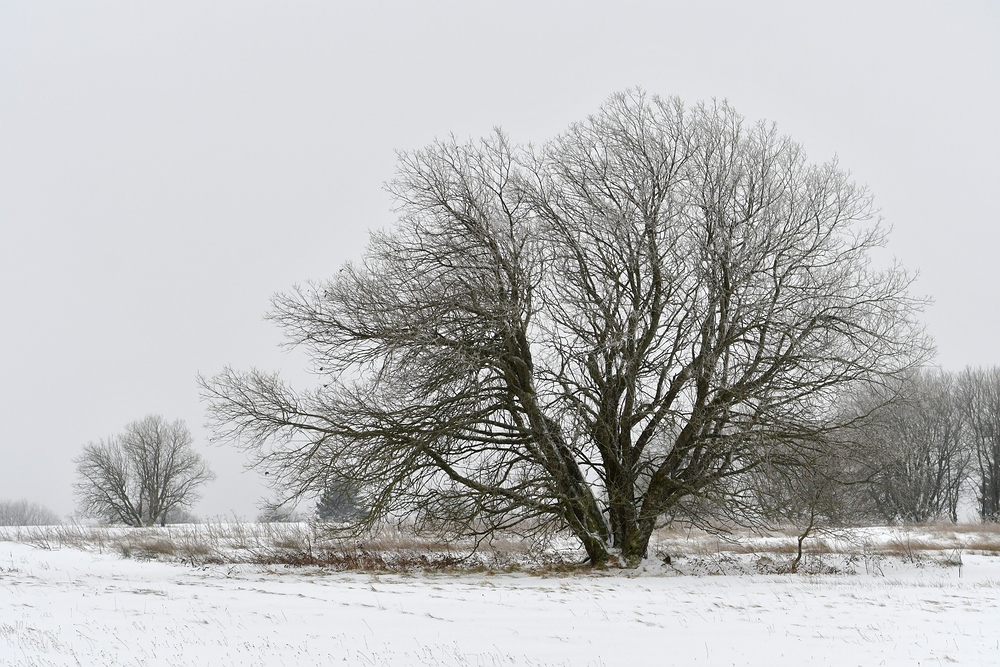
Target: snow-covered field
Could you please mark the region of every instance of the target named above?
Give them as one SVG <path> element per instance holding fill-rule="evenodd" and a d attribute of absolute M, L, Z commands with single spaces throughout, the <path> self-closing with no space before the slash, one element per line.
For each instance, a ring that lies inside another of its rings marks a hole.
<path fill-rule="evenodd" d="M 1000 557 L 967 553 L 921 558 L 881 557 L 827 560 L 855 574 L 745 574 L 761 564 L 761 554 L 735 553 L 675 560 L 677 568 L 655 564 L 636 572 L 549 575 L 466 573 L 358 574 L 316 569 L 131 560 L 114 553 L 68 548 L 46 549 L 20 542 L 0 540 L 0 665 L 312 666 L 317 665 L 573 665 L 881 665 L 1000 664 Z M 711 569 L 730 562 L 732 574 L 695 576 L 684 572 Z"/>

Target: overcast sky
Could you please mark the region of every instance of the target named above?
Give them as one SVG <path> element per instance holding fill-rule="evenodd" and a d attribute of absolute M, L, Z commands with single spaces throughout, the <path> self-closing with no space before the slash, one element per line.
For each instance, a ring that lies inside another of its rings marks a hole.
<path fill-rule="evenodd" d="M 1000 160 L 1000 2 L 494 2 L 271 2 L 0 2 L 0 499 L 28 498 L 65 515 L 73 510 L 74 459 L 83 447 L 150 413 L 186 420 L 218 476 L 194 510 L 201 516 L 254 516 L 266 489 L 235 450 L 209 446 L 195 374 L 213 375 L 225 366 L 278 370 L 301 387 L 311 382 L 300 354 L 280 350 L 281 333 L 263 319 L 271 294 L 310 279 L 323 279 L 363 252 L 368 230 L 392 224 L 391 202 L 381 185 L 394 174 L 395 150 L 419 148 L 439 136 L 480 137 L 500 125 L 517 141 L 541 143 L 597 109 L 607 95 L 631 86 L 693 102 L 725 97 L 747 118 L 773 120 L 818 162 L 834 156 L 873 192 L 892 233 L 889 250 L 905 267 L 921 272 L 916 291 L 935 300 L 924 316 L 944 368 L 1000 364 L 1000 221 L 996 202 Z"/>

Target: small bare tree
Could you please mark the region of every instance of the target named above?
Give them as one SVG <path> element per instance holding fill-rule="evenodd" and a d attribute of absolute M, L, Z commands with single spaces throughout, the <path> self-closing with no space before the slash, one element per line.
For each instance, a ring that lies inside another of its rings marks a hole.
<path fill-rule="evenodd" d="M 803 546 L 807 539 L 819 534 L 830 535 L 867 518 L 867 499 L 864 490 L 867 485 L 869 471 L 865 461 L 869 447 L 852 438 L 853 428 L 845 426 L 814 440 L 790 443 L 776 443 L 765 460 L 742 480 L 747 490 L 742 495 L 747 496 L 768 524 L 788 524 L 797 530 L 797 552 L 790 565 L 791 571 L 796 572 L 803 558 Z M 838 421 L 848 421 L 846 414 Z"/>
<path fill-rule="evenodd" d="M 122 433 L 85 446 L 83 454 L 76 460 L 78 479 L 75 488 L 82 515 L 102 518 L 110 522 L 137 526 L 164 525 L 171 514 L 189 507 L 197 498 L 197 488 L 215 477 L 207 465 L 192 448 L 193 438 L 183 421 L 166 422 L 162 417 L 153 415 L 129 424 Z"/>
<path fill-rule="evenodd" d="M 1000 522 L 1000 367 L 965 369 L 958 381 L 958 394 L 965 421 L 968 442 L 975 459 L 976 487 L 980 515 L 983 521 Z"/>

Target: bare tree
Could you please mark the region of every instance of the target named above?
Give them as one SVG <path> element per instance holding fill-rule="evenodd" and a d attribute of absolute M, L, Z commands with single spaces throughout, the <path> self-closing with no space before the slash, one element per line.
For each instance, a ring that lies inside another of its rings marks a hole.
<path fill-rule="evenodd" d="M 393 231 L 375 234 L 361 263 L 345 265 L 334 279 L 276 297 L 271 317 L 312 356 L 325 384 L 314 391 L 295 392 L 273 374 L 227 370 L 202 384 L 218 436 L 246 446 L 291 494 L 320 493 L 331 476 L 354 480 L 369 512 L 362 523 L 404 516 L 421 528 L 484 536 L 499 529 L 572 531 L 595 564 L 616 553 L 631 564 L 644 555 L 656 524 L 687 499 L 722 488 L 725 480 L 755 468 L 776 442 L 801 442 L 837 427 L 829 413 L 841 393 L 905 371 L 925 355 L 923 333 L 913 319 L 921 303 L 906 294 L 911 280 L 900 268 L 871 269 L 868 252 L 884 242 L 868 193 L 834 164 L 809 165 L 800 147 L 767 124 L 749 125 L 726 103 L 694 106 L 633 91 L 614 96 L 594 115 L 537 151 L 513 147 L 502 133 L 474 145 L 443 142 L 401 156 L 398 177 L 388 186 L 398 201 L 400 220 Z"/>
<path fill-rule="evenodd" d="M 983 369 L 966 369 L 961 375 L 958 382 L 958 394 L 965 420 L 968 441 L 976 462 L 977 497 L 980 515 L 983 521 L 1000 522 L 1000 367 Z"/>
<path fill-rule="evenodd" d="M 0 526 L 23 526 L 56 525 L 63 523 L 60 517 L 53 511 L 39 504 L 22 499 L 17 501 L 4 500 L 0 502 Z"/>
<path fill-rule="evenodd" d="M 164 525 L 171 514 L 179 513 L 197 500 L 197 488 L 215 477 L 207 465 L 192 448 L 193 438 L 182 420 L 167 423 L 162 417 L 153 415 L 129 424 L 123 433 L 86 446 L 82 455 L 76 459 L 78 478 L 75 488 L 82 514 L 102 518 L 111 522 L 137 526 Z"/>

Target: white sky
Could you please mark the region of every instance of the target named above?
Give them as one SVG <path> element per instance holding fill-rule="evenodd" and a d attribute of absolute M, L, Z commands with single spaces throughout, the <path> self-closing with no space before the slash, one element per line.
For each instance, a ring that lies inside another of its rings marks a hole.
<path fill-rule="evenodd" d="M 302 387 L 309 384 L 301 355 L 279 351 L 280 332 L 262 320 L 271 294 L 310 279 L 322 279 L 362 252 L 368 230 L 393 221 L 382 183 L 393 175 L 396 150 L 418 148 L 441 136 L 480 137 L 500 125 L 516 140 L 540 143 L 595 110 L 610 93 L 635 85 L 687 101 L 727 97 L 746 117 L 774 120 L 819 162 L 833 156 L 873 189 L 885 220 L 894 227 L 889 252 L 908 268 L 921 271 L 917 291 L 936 300 L 925 316 L 944 368 L 1000 364 L 996 334 L 1000 320 L 1000 226 L 995 203 L 1000 170 L 1000 2 L 571 2 L 435 3 L 281 2 L 61 3 L 0 0 L 0 498 L 29 498 L 64 514 L 72 511 L 73 460 L 85 443 L 105 437 L 151 412 L 186 420 L 218 475 L 195 510 L 202 515 L 256 515 L 255 501 L 266 494 L 255 473 L 243 473 L 241 453 L 208 445 L 195 374 L 213 374 L 227 364 L 281 371 Z"/>

